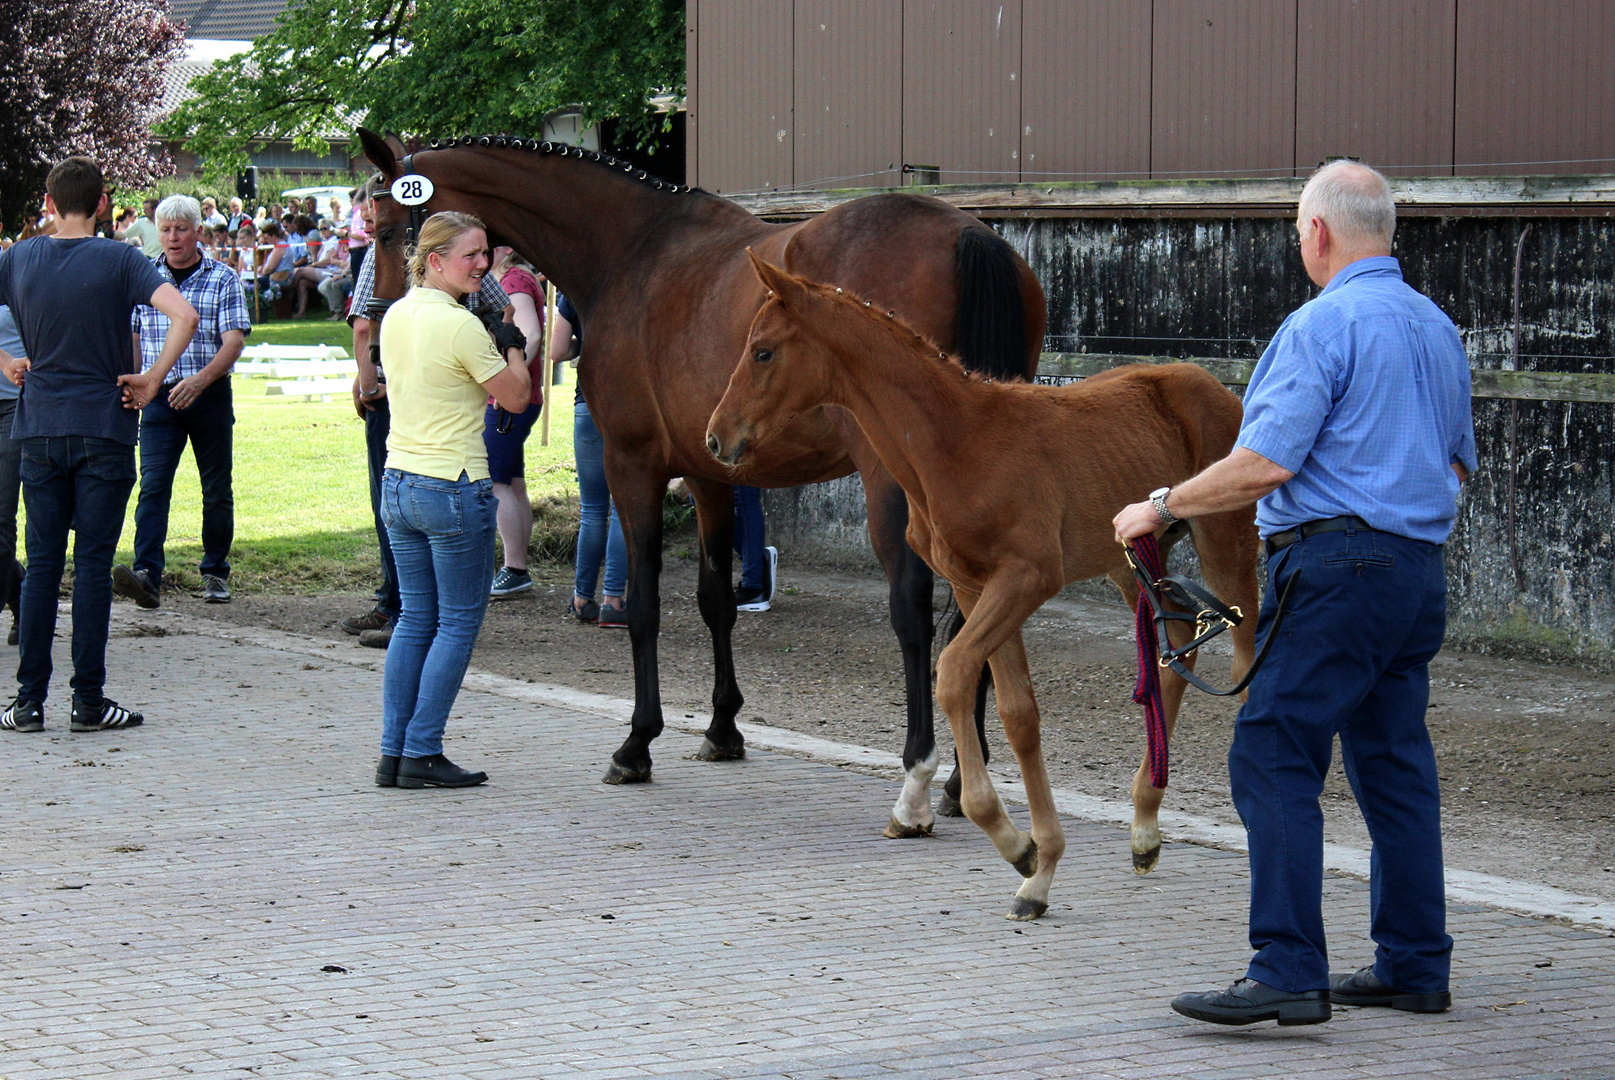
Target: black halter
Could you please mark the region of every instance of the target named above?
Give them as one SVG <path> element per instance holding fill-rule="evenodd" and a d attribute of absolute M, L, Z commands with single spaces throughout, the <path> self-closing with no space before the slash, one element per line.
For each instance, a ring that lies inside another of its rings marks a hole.
<path fill-rule="evenodd" d="M 1300 575 L 1298 571 L 1287 581 L 1280 595 L 1273 624 L 1245 676 L 1232 689 L 1217 690 L 1197 676 L 1182 660 L 1219 634 L 1242 623 L 1244 616 L 1239 607 L 1224 604 L 1202 585 L 1183 576 L 1165 575 L 1153 580 L 1129 546 L 1125 554 L 1140 586 L 1141 594 L 1150 605 L 1157 634 L 1160 666 L 1169 668 L 1199 690 L 1215 696 L 1232 696 L 1244 691 L 1259 670 L 1276 638 L 1286 614 L 1288 601 Z M 1195 636 L 1182 647 L 1172 648 L 1167 625 L 1172 621 L 1193 623 Z M 1185 610 L 1175 611 L 1164 608 L 1163 599 L 1168 599 Z"/>

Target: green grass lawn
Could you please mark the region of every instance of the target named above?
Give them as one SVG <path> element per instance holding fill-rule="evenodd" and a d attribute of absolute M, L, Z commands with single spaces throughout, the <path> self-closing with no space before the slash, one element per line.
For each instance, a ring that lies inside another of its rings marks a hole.
<path fill-rule="evenodd" d="M 232 556 L 232 589 L 245 592 L 320 592 L 372 587 L 380 572 L 369 502 L 363 425 L 346 392 L 326 402 L 266 396 L 267 378 L 237 376 L 233 378 L 236 421 L 234 440 L 235 541 Z M 551 395 L 559 407 L 551 420 L 550 445 L 542 446 L 537 428 L 525 447 L 530 494 L 546 519 L 534 546 L 557 554 L 552 534 L 575 530 L 576 483 L 571 434 L 570 383 Z M 187 449 L 176 476 L 166 551 L 168 576 L 173 587 L 200 588 L 200 490 L 194 461 Z M 345 325 L 314 318 L 265 323 L 255 328 L 248 341 L 299 345 L 340 344 L 351 350 L 351 333 Z M 117 561 L 132 561 L 135 498 L 131 498 Z"/>

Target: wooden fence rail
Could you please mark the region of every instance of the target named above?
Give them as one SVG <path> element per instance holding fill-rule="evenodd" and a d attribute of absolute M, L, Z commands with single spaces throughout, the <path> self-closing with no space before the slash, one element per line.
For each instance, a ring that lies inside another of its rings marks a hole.
<path fill-rule="evenodd" d="M 1602 403 L 1615 403 L 1615 375 L 1571 372 L 1511 371 L 1492 369 L 1472 369 L 1472 394 L 1477 398 Z M 1190 362 L 1206 369 L 1227 386 L 1247 386 L 1256 361 L 1221 358 L 1190 357 L 1180 358 L 1145 355 L 1043 352 L 1039 366 L 1039 381 L 1058 383 L 1084 378 L 1126 364 Z"/>

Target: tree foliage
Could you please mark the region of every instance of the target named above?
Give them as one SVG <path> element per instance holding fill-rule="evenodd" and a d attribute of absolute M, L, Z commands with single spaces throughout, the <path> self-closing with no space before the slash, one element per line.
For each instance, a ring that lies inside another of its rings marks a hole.
<path fill-rule="evenodd" d="M 82 153 L 95 159 L 114 186 L 141 188 L 172 168 L 160 150 L 152 149 L 150 123 L 161 100 L 163 70 L 184 52 L 183 32 L 168 16 L 168 0 L 5 0 L 0 6 L 0 124 L 0 220 L 13 229 L 26 209 L 38 206 L 50 166 L 66 156 Z"/>
<path fill-rule="evenodd" d="M 649 101 L 662 92 L 683 95 L 685 78 L 683 0 L 300 0 L 279 17 L 275 32 L 257 40 L 250 52 L 221 62 L 191 84 L 198 96 L 177 109 L 158 129 L 167 137 L 183 140 L 206 160 L 210 175 L 231 172 L 245 165 L 252 145 L 287 137 L 304 149 L 325 150 L 330 136 L 350 133 L 359 114 L 368 127 L 427 136 L 450 136 L 485 131 L 536 134 L 545 115 L 562 106 L 581 105 L 589 122 L 616 117 L 631 136 L 643 139 L 658 125 Z"/>

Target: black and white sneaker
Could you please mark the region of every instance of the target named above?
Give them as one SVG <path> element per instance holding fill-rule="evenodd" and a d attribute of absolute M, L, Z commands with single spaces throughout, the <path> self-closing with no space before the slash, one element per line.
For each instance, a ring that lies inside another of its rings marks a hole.
<path fill-rule="evenodd" d="M 199 596 L 207 603 L 214 604 L 231 602 L 232 597 L 225 579 L 216 575 L 204 574 L 202 578 L 203 586 Z"/>
<path fill-rule="evenodd" d="M 113 594 L 132 600 L 141 608 L 154 609 L 160 606 L 159 590 L 145 571 L 132 569 L 119 563 L 112 570 Z"/>
<path fill-rule="evenodd" d="M 506 598 L 533 588 L 534 584 L 527 570 L 515 570 L 509 567 L 502 567 L 494 577 L 490 590 L 490 598 Z"/>
<path fill-rule="evenodd" d="M 72 704 L 69 729 L 73 732 L 87 732 L 118 729 L 143 725 L 143 714 L 123 708 L 113 700 L 104 698 L 99 702 L 89 703 L 75 698 Z"/>
<path fill-rule="evenodd" d="M 0 728 L 20 732 L 38 732 L 44 729 L 42 706 L 40 702 L 18 697 L 0 714 Z"/>
<path fill-rule="evenodd" d="M 736 611 L 749 612 L 765 612 L 770 610 L 777 586 L 777 567 L 778 555 L 777 548 L 768 545 L 765 549 L 766 562 L 765 567 L 767 577 L 762 587 L 757 589 L 741 589 L 736 592 Z"/>

